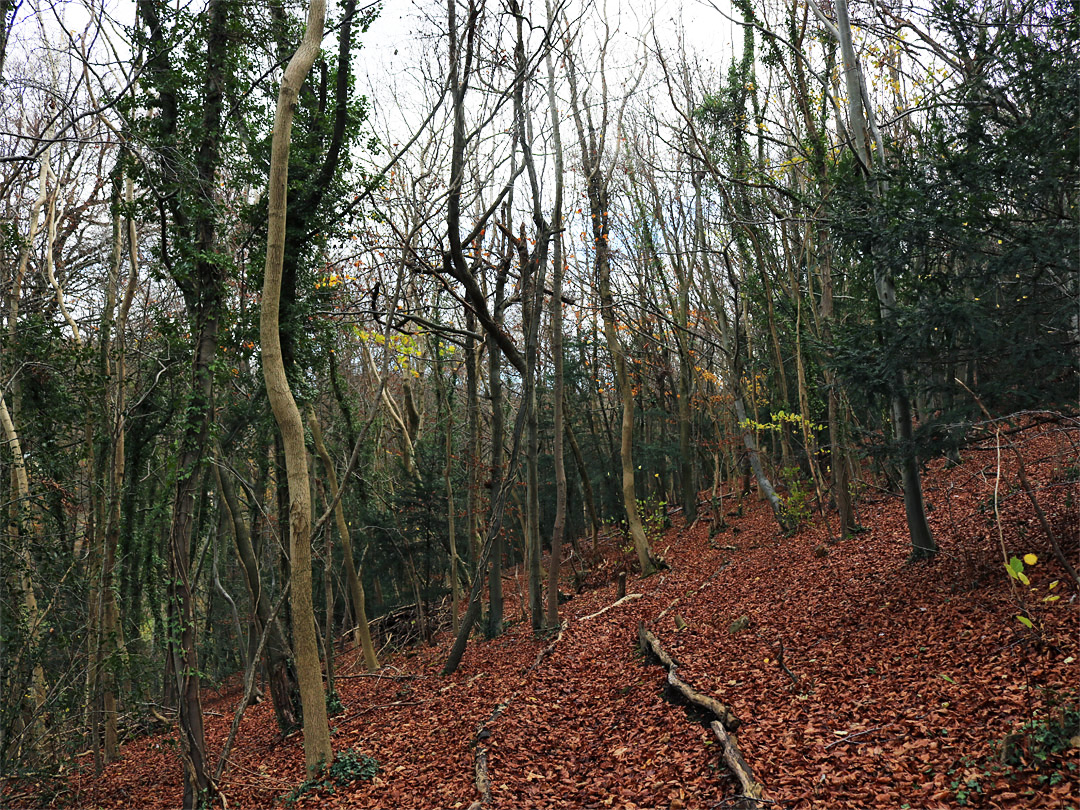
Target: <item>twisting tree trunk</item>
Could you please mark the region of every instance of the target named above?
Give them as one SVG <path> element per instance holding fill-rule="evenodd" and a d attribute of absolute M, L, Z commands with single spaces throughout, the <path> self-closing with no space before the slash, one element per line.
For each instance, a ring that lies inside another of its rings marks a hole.
<path fill-rule="evenodd" d="M 312 0 L 303 40 L 285 70 L 280 86 L 273 131 L 269 185 L 267 250 L 260 327 L 263 373 L 270 403 L 284 443 L 290 500 L 290 531 L 291 597 L 294 643 L 303 712 L 305 760 L 309 776 L 331 761 L 333 754 L 330 738 L 312 603 L 311 540 L 311 499 L 303 423 L 285 374 L 279 326 L 279 309 L 285 245 L 288 169 L 292 122 L 300 89 L 319 51 L 326 13 L 325 0 Z"/>

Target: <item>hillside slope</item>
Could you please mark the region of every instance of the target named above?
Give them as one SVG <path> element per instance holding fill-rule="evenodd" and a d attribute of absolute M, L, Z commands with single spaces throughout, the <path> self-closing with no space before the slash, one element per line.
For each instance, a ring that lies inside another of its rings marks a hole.
<path fill-rule="evenodd" d="M 1030 501 L 1018 485 L 1016 465 L 989 437 L 950 471 L 935 462 L 926 477 L 926 495 L 942 552 L 933 563 L 909 565 L 902 502 L 884 493 L 864 496 L 859 517 L 867 532 L 832 545 L 826 526 L 810 526 L 794 537 L 779 536 L 762 502 L 725 498 L 728 528 L 710 539 L 708 521 L 671 530 L 655 544 L 673 569 L 645 580 L 629 577 L 630 600 L 589 619 L 616 600 L 612 572 L 631 558 L 609 540 L 594 563 L 589 587 L 561 607 L 567 625 L 558 641 L 536 640 L 521 621 L 496 641 L 473 641 L 457 674 L 446 679 L 438 674 L 451 640 L 388 658 L 380 677 L 360 677 L 352 652 L 337 661 L 344 714 L 332 718 L 335 751 L 355 749 L 380 763 L 374 779 L 300 795 L 296 807 L 467 808 L 480 798 L 475 781 L 477 742 L 486 753 L 494 808 L 623 807 L 713 808 L 735 806 L 736 789 L 709 731 L 664 697 L 664 671 L 638 654 L 636 629 L 643 621 L 680 663 L 679 677 L 730 705 L 743 723 L 737 742 L 774 808 L 947 807 L 1054 808 L 1080 806 L 1076 728 L 1058 728 L 1063 717 L 1075 723 L 1079 707 L 1077 593 L 1055 563 Z M 174 733 L 132 741 L 100 780 L 77 774 L 49 801 L 63 806 L 174 807 L 181 799 Z M 294 790 L 304 778 L 300 735 L 279 739 L 268 702 L 248 709 L 222 789 L 230 808 L 269 806 Z M 1077 460 L 1080 431 L 1046 424 L 1016 435 L 1041 506 L 1071 559 L 1077 559 L 1080 514 Z M 207 701 L 208 744 L 215 758 L 227 732 L 237 694 L 229 691 Z M 1029 588 L 1011 583 L 1002 561 L 1002 543 L 1008 556 L 1037 555 L 1038 563 L 1025 565 Z M 518 617 L 519 597 L 511 586 L 506 613 Z M 731 635 L 730 624 L 744 615 L 750 626 Z M 1016 620 L 1024 607 L 1032 629 Z"/>

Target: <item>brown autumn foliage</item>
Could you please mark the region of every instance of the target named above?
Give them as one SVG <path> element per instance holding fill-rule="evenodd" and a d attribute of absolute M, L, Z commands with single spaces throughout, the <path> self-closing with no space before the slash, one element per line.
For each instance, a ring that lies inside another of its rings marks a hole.
<path fill-rule="evenodd" d="M 443 633 L 435 645 L 388 655 L 380 677 L 363 677 L 354 650 L 338 659 L 338 688 L 346 712 L 330 719 L 335 751 L 355 750 L 379 760 L 377 776 L 342 788 L 309 790 L 294 801 L 297 807 L 467 808 L 480 798 L 474 780 L 478 728 L 489 762 L 492 807 L 720 808 L 734 806 L 735 784 L 720 761 L 713 736 L 682 708 L 664 700 L 663 671 L 637 654 L 637 624 L 644 621 L 680 664 L 679 677 L 730 706 L 742 721 L 737 743 L 775 808 L 1060 808 L 1080 806 L 1079 739 L 1058 739 L 1067 749 L 1049 753 L 1048 734 L 1065 710 L 1080 711 L 1077 591 L 1059 569 L 1029 500 L 1018 485 L 1016 460 L 989 435 L 964 452 L 961 466 L 933 462 L 924 481 L 931 523 L 943 551 L 934 562 L 909 565 L 902 500 L 885 492 L 863 492 L 858 518 L 867 531 L 837 544 L 819 523 L 792 537 L 779 536 L 766 503 L 725 498 L 729 528 L 710 539 L 707 519 L 687 528 L 678 524 L 654 544 L 673 569 L 627 586 L 641 597 L 583 621 L 615 600 L 614 572 L 632 557 L 633 548 L 609 537 L 584 590 L 560 608 L 567 627 L 555 647 L 536 664 L 549 640 L 533 638 L 527 620 L 517 621 L 496 641 L 473 641 L 456 675 L 438 675 L 452 638 Z M 130 741 L 119 760 L 95 780 L 86 757 L 59 784 L 8 786 L 4 805 L 165 808 L 179 805 L 181 786 L 175 730 Z M 283 801 L 305 778 L 301 735 L 279 738 L 268 701 L 249 709 L 220 788 L 229 808 L 267 807 Z M 1015 434 L 1042 508 L 1073 562 L 1080 549 L 1079 431 L 1051 423 Z M 225 739 L 239 689 L 234 685 L 206 698 L 208 746 L 213 758 Z M 1037 555 L 1038 563 L 1025 565 L 1029 587 L 1009 580 L 1001 547 L 1011 556 Z M 522 604 L 510 574 L 508 608 Z M 732 636 L 730 623 L 745 614 L 748 628 Z"/>

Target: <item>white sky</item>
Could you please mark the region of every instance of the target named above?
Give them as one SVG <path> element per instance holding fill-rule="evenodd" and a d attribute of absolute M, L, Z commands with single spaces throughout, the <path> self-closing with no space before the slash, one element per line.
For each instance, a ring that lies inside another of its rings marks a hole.
<path fill-rule="evenodd" d="M 433 23 L 423 20 L 424 14 L 445 25 L 445 0 L 386 0 L 381 14 L 362 39 L 363 46 L 358 57 L 358 85 L 374 102 L 383 120 L 377 125 L 393 133 L 394 139 L 405 139 L 413 131 L 410 127 L 424 111 L 417 109 L 410 110 L 409 98 L 417 80 L 415 72 L 420 51 L 433 45 L 420 36 L 431 29 Z M 698 53 L 723 75 L 733 53 L 742 52 L 742 29 L 702 0 L 596 0 L 597 5 L 604 5 L 608 20 L 619 20 L 620 36 L 616 39 L 610 52 L 609 66 L 613 74 L 618 75 L 620 65 L 629 66 L 641 51 L 640 36 L 647 32 L 650 16 L 654 19 L 658 37 L 671 50 L 675 49 L 679 31 L 683 33 L 688 51 Z M 717 5 L 733 17 L 739 17 L 739 12 L 729 10 L 728 0 L 715 0 Z M 488 0 L 489 12 L 495 13 L 503 8 L 500 0 Z M 533 0 L 534 9 L 542 8 L 542 0 Z M 541 11 L 537 24 L 546 20 Z M 399 121 L 387 120 L 393 116 L 399 117 Z"/>

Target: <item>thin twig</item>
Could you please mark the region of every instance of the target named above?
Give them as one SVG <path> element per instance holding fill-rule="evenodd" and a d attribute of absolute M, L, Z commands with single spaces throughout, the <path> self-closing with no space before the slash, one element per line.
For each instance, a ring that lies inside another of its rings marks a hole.
<path fill-rule="evenodd" d="M 800 679 L 789 669 L 784 661 L 784 648 L 782 636 L 779 640 L 779 651 L 777 661 L 781 668 L 791 679 L 796 687 L 800 685 Z"/>
<path fill-rule="evenodd" d="M 874 731 L 881 730 L 894 724 L 890 723 L 870 728 L 859 732 L 853 733 L 823 746 L 826 750 L 841 743 L 846 742 Z"/>
<path fill-rule="evenodd" d="M 1078 589 L 1080 587 L 1080 577 L 1075 569 L 1063 551 L 1055 533 L 1050 525 L 1045 513 L 1041 507 L 1026 474 L 1026 465 L 1022 454 L 1014 442 L 1007 438 L 1006 442 L 1016 458 L 1018 465 L 1018 475 L 1022 488 L 1030 500 L 1040 524 L 1044 531 L 1050 544 L 1055 557 L 1067 575 Z M 971 395 L 988 420 L 993 420 L 989 412 L 975 393 L 957 377 L 955 381 Z"/>

